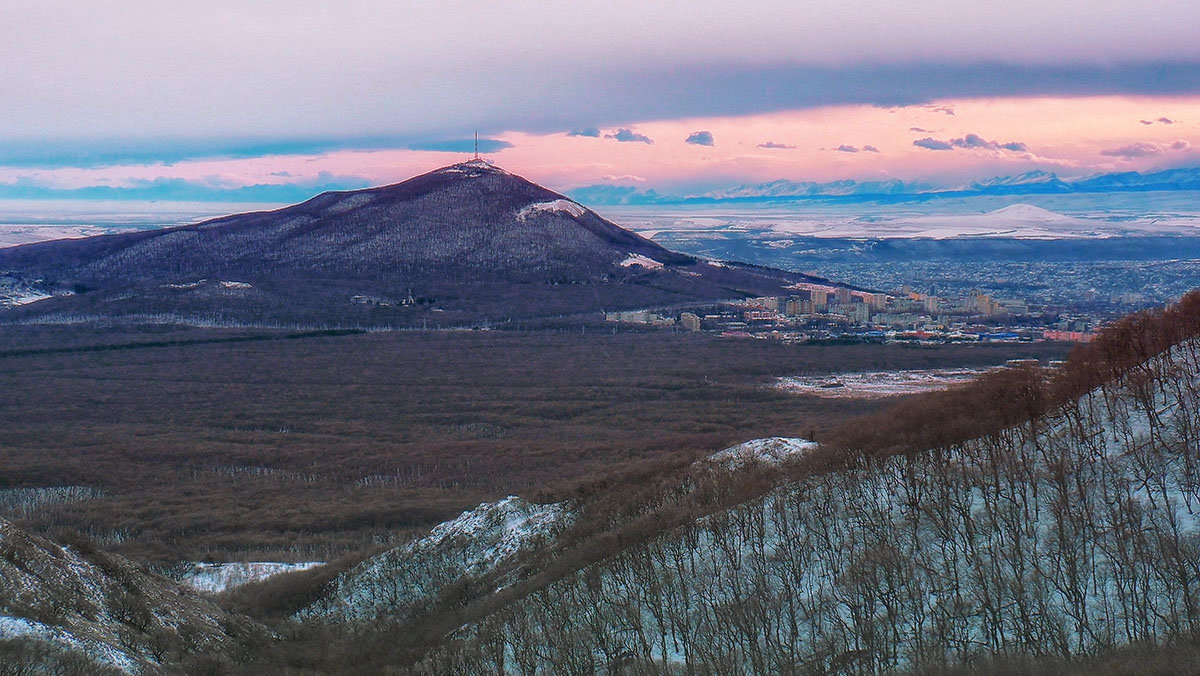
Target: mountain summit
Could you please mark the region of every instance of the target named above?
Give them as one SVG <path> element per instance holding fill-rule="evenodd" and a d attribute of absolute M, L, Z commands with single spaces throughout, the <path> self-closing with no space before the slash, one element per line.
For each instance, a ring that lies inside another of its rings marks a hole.
<path fill-rule="evenodd" d="M 52 298 L 12 311 L 24 315 L 64 313 L 110 316 L 167 315 L 187 319 L 249 323 L 376 325 L 458 324 L 573 314 L 776 293 L 805 276 L 750 266 L 712 263 L 674 252 L 614 224 L 576 202 L 480 159 L 448 166 L 393 185 L 360 190 L 324 193 L 300 204 L 272 211 L 241 214 L 169 229 L 33 244 L 0 251 L 0 272 Z"/>

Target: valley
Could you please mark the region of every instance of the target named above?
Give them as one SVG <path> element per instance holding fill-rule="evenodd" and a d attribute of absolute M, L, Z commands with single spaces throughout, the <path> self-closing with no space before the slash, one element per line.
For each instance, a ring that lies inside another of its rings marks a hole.
<path fill-rule="evenodd" d="M 574 487 L 611 474 L 674 466 L 754 437 L 823 435 L 845 419 L 875 409 L 880 403 L 793 395 L 770 387 L 775 377 L 859 370 L 997 366 L 1012 358 L 1059 359 L 1067 347 L 1056 343 L 936 346 L 870 345 L 788 345 L 672 333 L 412 332 L 295 335 L 173 327 L 72 327 L 5 327 L 0 338 L 0 490 L 79 485 L 85 498 L 50 502 L 37 510 L 0 513 L 39 533 L 70 526 L 107 548 L 166 571 L 190 561 L 327 560 L 404 537 L 478 503 L 514 493 L 541 500 L 569 495 Z"/>

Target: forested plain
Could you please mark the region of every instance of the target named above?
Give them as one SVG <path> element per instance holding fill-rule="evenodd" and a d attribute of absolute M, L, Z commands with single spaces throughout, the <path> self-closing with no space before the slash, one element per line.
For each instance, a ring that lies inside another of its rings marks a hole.
<path fill-rule="evenodd" d="M 65 326 L 0 328 L 0 489 L 81 486 L 90 500 L 47 504 L 27 514 L 8 514 L 36 532 L 73 529 L 108 549 L 163 570 L 185 560 L 326 560 L 394 542 L 483 501 L 516 493 L 542 502 L 565 498 L 609 475 L 670 469 L 745 440 L 776 435 L 820 438 L 848 418 L 877 410 L 879 402 L 791 395 L 768 386 L 776 376 L 846 371 L 998 364 L 1012 357 L 1059 358 L 1067 349 L 1057 344 L 917 347 L 894 345 L 786 345 L 770 341 L 730 340 L 668 332 L 598 334 L 594 332 L 428 331 L 332 334 L 152 327 Z"/>

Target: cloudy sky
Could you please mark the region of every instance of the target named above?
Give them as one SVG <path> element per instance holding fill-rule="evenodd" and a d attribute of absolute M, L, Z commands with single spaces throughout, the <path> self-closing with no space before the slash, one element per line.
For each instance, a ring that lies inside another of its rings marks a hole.
<path fill-rule="evenodd" d="M 390 182 L 464 158 L 478 129 L 486 155 L 500 165 L 558 189 L 608 183 L 684 191 L 771 180 L 899 179 L 955 182 L 1041 169 L 1071 175 L 1200 165 L 1200 2 L 1181 0 L 1136 3 L 1111 0 L 1011 0 L 1001 3 L 963 0 L 670 2 L 397 2 L 393 0 L 202 2 L 7 0 L 0 10 L 0 194 L 168 197 L 181 194 L 250 195 L 274 185 L 277 194 Z"/>

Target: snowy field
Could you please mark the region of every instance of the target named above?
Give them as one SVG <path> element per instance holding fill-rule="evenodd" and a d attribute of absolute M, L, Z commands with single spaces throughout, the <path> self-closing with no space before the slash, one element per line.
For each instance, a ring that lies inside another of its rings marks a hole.
<path fill-rule="evenodd" d="M 282 205 L 250 203 L 142 202 L 0 200 L 0 248 L 40 241 L 75 238 L 145 229 L 155 229 L 193 223 L 229 214 L 277 208 Z"/>
<path fill-rule="evenodd" d="M 721 204 L 618 206 L 598 207 L 599 214 L 648 238 L 667 232 L 697 237 L 746 236 L 849 238 L 908 238 L 1005 237 L 1025 239 L 1099 238 L 1133 235 L 1200 236 L 1200 203 L 1195 192 L 1179 191 L 1158 193 L 988 196 L 900 201 L 889 203 L 844 203 L 817 201 L 767 204 Z"/>
<path fill-rule="evenodd" d="M 991 369 L 969 368 L 954 369 L 905 370 L 897 371 L 851 372 L 818 376 L 799 376 L 780 378 L 775 386 L 792 393 L 844 399 L 871 399 L 894 396 L 915 394 L 946 389 L 952 386 L 968 382 Z"/>
<path fill-rule="evenodd" d="M 847 203 L 820 200 L 759 204 L 629 205 L 596 207 L 601 216 L 647 237 L 669 232 L 693 236 L 754 235 L 842 238 L 901 238 L 1010 237 L 1033 239 L 1113 237 L 1124 235 L 1167 235 L 1200 236 L 1200 202 L 1195 191 L 1137 193 L 991 196 Z M 233 213 L 279 208 L 281 204 L 263 203 L 133 202 L 0 200 L 0 247 L 38 241 L 183 225 Z M 579 216 L 586 206 L 567 200 L 558 200 L 530 206 L 534 211 L 560 211 Z"/>

